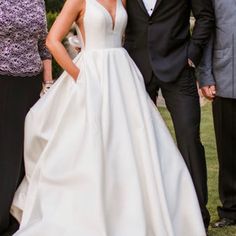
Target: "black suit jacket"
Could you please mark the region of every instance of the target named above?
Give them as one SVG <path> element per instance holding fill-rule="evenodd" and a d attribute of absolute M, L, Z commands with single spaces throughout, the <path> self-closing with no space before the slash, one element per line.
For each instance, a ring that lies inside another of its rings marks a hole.
<path fill-rule="evenodd" d="M 197 66 L 200 61 L 204 47 L 207 43 L 214 26 L 214 11 L 210 0 L 158 0 L 152 15 L 150 17 L 144 5 L 143 0 L 127 0 L 128 23 L 126 31 L 125 47 L 138 66 L 142 73 L 146 82 L 150 80 L 152 76 L 152 72 L 154 72 L 158 79 L 167 82 L 176 80 L 187 64 L 187 61 L 189 57 Z M 191 10 L 196 18 L 196 24 L 191 38 L 190 36 L 190 25 L 189 21 Z"/>

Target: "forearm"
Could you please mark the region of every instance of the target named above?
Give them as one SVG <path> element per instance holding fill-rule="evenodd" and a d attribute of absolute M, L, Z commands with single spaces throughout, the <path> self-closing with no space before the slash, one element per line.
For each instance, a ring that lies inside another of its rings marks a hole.
<path fill-rule="evenodd" d="M 214 38 L 214 34 L 212 33 L 211 37 L 204 51 L 202 59 L 197 69 L 197 76 L 199 83 L 200 87 L 215 85 L 215 82 L 213 74 L 213 52 Z"/>
<path fill-rule="evenodd" d="M 49 37 L 49 39 L 47 39 L 47 46 L 51 52 L 57 62 L 72 78 L 76 80 L 79 74 L 79 69 L 73 62 L 66 50 L 63 44 L 59 41 L 52 39 L 51 41 Z"/>
<path fill-rule="evenodd" d="M 47 60 L 43 60 L 43 69 L 44 67 L 43 74 L 43 79 L 46 83 L 46 81 L 51 81 L 53 80 L 52 73 L 52 63 L 50 59 L 45 59 Z"/>

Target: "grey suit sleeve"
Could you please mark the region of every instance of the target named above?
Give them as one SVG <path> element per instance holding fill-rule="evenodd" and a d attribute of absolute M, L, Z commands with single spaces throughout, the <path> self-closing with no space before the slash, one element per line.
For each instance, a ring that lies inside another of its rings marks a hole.
<path fill-rule="evenodd" d="M 196 71 L 197 77 L 199 84 L 199 86 L 200 88 L 206 86 L 215 85 L 215 81 L 213 73 L 213 49 L 214 39 L 214 35 L 213 33 L 204 51 L 202 59 Z"/>

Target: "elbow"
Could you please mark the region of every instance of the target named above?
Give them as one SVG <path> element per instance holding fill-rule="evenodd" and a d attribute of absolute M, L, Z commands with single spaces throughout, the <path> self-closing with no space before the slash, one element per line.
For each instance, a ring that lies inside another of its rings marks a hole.
<path fill-rule="evenodd" d="M 46 46 L 52 54 L 52 52 L 53 52 L 56 47 L 56 46 L 59 42 L 58 40 L 49 33 L 46 39 Z"/>
<path fill-rule="evenodd" d="M 46 39 L 46 46 L 51 53 L 53 55 L 58 49 L 62 44 L 61 40 L 55 36 L 49 33 Z"/>
<path fill-rule="evenodd" d="M 53 45 L 53 40 L 51 36 L 49 34 L 46 39 L 46 47 L 51 51 L 52 51 Z"/>

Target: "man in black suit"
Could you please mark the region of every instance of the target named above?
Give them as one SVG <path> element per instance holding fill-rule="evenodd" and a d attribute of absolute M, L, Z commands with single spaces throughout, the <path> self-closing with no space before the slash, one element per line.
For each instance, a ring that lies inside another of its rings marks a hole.
<path fill-rule="evenodd" d="M 214 15 L 211 0 L 127 0 L 127 9 L 129 17 L 128 24 L 126 32 L 125 47 L 138 66 L 144 77 L 147 91 L 155 103 L 159 88 L 161 88 L 167 107 L 170 112 L 174 124 L 178 146 L 183 156 L 188 167 L 194 183 L 198 197 L 205 225 L 208 228 L 210 216 L 206 206 L 208 200 L 207 193 L 207 175 L 204 148 L 201 143 L 199 131 L 200 121 L 200 108 L 199 99 L 194 72 L 194 67 L 197 66 L 201 59 L 203 50 L 209 39 L 211 33 L 214 27 Z M 190 35 L 189 22 L 191 10 L 196 19 L 196 23 L 191 37 Z"/>

